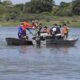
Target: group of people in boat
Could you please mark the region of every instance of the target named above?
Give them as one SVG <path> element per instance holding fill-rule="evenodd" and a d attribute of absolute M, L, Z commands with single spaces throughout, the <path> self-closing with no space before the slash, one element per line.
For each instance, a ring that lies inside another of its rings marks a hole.
<path fill-rule="evenodd" d="M 50 30 L 50 34 L 55 40 L 55 38 L 58 39 L 64 38 L 65 40 L 68 36 L 68 28 L 66 24 L 62 24 L 64 25 L 62 27 L 57 25 L 58 24 L 54 24 L 52 28 Z M 49 30 L 49 29 L 48 28 L 48 30 Z M 49 31 L 48 32 L 49 34 Z"/>
<path fill-rule="evenodd" d="M 67 38 L 68 36 L 68 26 L 65 24 L 62 25 L 64 26 L 59 26 L 56 24 L 55 24 L 51 27 L 46 27 L 48 26 L 43 27 L 41 23 L 39 25 L 36 21 L 36 25 L 33 21 L 32 24 L 28 23 L 27 21 L 23 21 L 18 27 L 18 35 L 19 39 L 27 39 L 28 41 L 28 35 L 26 34 L 26 30 L 27 30 L 31 33 L 33 33 L 29 30 L 32 28 L 38 29 L 37 33 L 39 37 L 40 35 L 40 33 L 45 32 L 43 33 L 48 33 L 49 36 L 52 36 L 53 40 L 54 39 L 58 38 L 56 39 Z"/>
<path fill-rule="evenodd" d="M 62 38 L 67 39 L 68 37 L 68 33 L 69 29 L 67 25 L 65 24 L 62 25 L 64 26 L 59 26 L 56 24 L 54 24 L 53 27 L 46 27 L 48 26 L 42 27 L 42 28 L 39 32 L 43 33 L 47 33 L 49 35 L 47 36 L 52 36 L 53 39 L 61 39 Z"/>

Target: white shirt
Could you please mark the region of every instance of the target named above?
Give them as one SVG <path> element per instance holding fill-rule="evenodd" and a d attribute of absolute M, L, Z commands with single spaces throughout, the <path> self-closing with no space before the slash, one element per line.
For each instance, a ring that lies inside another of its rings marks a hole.
<path fill-rule="evenodd" d="M 52 31 L 55 32 L 56 30 L 56 28 L 53 28 Z"/>

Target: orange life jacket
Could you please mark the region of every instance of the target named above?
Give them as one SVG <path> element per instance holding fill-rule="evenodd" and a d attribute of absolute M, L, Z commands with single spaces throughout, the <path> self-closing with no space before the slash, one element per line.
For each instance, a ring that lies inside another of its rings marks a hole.
<path fill-rule="evenodd" d="M 33 26 L 28 23 L 29 22 L 24 21 L 23 23 L 22 21 L 23 27 L 21 27 L 25 30 L 27 28 L 31 28 Z"/>
<path fill-rule="evenodd" d="M 64 26 L 62 30 L 62 33 L 68 33 L 68 29 L 67 26 Z"/>

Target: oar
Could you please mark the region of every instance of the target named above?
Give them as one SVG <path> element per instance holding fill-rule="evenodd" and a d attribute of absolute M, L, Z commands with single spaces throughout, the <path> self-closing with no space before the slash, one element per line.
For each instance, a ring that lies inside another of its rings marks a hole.
<path fill-rule="evenodd" d="M 28 30 L 30 34 L 34 35 L 30 30 L 30 28 L 27 28 L 27 30 Z"/>

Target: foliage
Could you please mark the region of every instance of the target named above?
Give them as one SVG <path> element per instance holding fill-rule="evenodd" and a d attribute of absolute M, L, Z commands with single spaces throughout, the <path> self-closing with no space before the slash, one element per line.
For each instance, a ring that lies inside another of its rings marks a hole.
<path fill-rule="evenodd" d="M 61 2 L 59 7 L 57 11 L 56 10 L 56 15 L 61 16 L 72 16 L 72 7 L 70 3 Z"/>
<path fill-rule="evenodd" d="M 29 6 L 28 11 L 31 13 L 36 13 L 47 12 L 51 12 L 52 10 L 53 4 L 53 0 L 31 0 L 31 1 L 28 6 L 26 5 L 28 8 Z"/>
<path fill-rule="evenodd" d="M 80 0 L 74 0 L 72 3 L 73 7 L 72 5 L 72 10 L 74 14 L 79 15 L 80 15 Z"/>
<path fill-rule="evenodd" d="M 42 19 L 48 22 L 51 20 L 56 20 L 56 21 L 58 20 L 57 16 L 67 16 L 80 15 L 80 0 L 74 0 L 74 1 L 69 3 L 63 2 L 60 3 L 60 5 L 56 5 L 54 1 L 55 0 L 31 0 L 31 1 L 24 4 L 18 4 L 14 5 L 11 3 L 4 2 L 0 2 L 0 21 L 19 21 L 26 20 L 30 21 L 34 19 L 38 19 L 41 20 L 39 19 L 43 20 Z M 56 17 L 53 17 L 54 16 Z"/>

